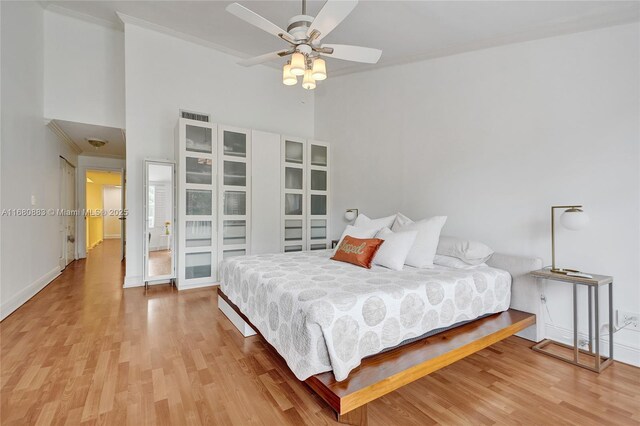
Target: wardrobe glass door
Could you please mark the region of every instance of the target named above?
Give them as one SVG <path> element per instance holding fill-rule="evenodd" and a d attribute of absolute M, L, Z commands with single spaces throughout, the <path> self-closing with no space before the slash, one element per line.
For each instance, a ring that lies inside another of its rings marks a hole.
<path fill-rule="evenodd" d="M 316 250 L 325 249 L 330 247 L 329 233 L 329 161 L 329 146 L 325 143 L 314 141 L 310 141 L 308 146 L 309 156 L 309 160 L 307 164 L 308 175 L 307 194 L 307 204 L 309 213 L 308 218 L 308 234 L 309 236 L 307 248 L 310 250 Z"/>
<path fill-rule="evenodd" d="M 217 278 L 217 228 L 216 219 L 218 207 L 217 200 L 217 184 L 218 166 L 217 162 L 218 136 L 217 127 L 211 123 L 181 118 L 178 124 L 176 151 L 175 157 L 178 163 L 178 218 L 179 226 L 177 235 L 178 257 L 178 288 L 186 288 L 215 283 Z"/>
<path fill-rule="evenodd" d="M 225 127 L 221 128 L 220 134 L 221 140 L 221 168 L 223 176 L 220 189 L 222 196 L 221 200 L 220 225 L 221 234 L 219 244 L 223 259 L 247 254 L 249 245 L 250 225 L 250 134 L 248 130 Z"/>
<path fill-rule="evenodd" d="M 305 172 L 306 150 L 306 141 L 301 139 L 284 137 L 282 141 L 282 207 L 283 229 L 282 250 L 287 252 L 304 250 L 306 246 L 305 189 L 307 178 Z"/>

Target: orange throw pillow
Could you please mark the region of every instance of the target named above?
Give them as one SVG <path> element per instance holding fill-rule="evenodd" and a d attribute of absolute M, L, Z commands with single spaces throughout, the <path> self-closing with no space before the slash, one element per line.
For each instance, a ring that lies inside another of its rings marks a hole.
<path fill-rule="evenodd" d="M 331 259 L 349 263 L 370 269 L 373 258 L 384 240 L 375 238 L 371 239 L 359 239 L 346 235 L 342 241 L 335 254 Z"/>

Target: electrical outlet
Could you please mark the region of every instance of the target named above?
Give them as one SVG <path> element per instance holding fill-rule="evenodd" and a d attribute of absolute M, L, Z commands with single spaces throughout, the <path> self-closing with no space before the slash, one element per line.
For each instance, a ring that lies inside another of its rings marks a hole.
<path fill-rule="evenodd" d="M 625 324 L 630 323 L 624 328 L 632 330 L 640 331 L 640 313 L 627 311 L 617 310 L 617 325 L 619 329 L 625 326 Z"/>

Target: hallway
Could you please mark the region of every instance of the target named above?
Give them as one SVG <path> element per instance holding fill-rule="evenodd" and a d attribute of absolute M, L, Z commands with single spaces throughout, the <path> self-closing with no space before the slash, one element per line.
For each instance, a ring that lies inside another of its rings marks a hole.
<path fill-rule="evenodd" d="M 212 288 L 179 292 L 167 285 L 152 286 L 146 295 L 143 288 L 121 289 L 124 272 L 118 240 L 107 240 L 91 251 L 89 258 L 71 263 L 59 278 L 0 323 L 1 343 L 1 424 L 5 426 L 30 424 L 55 425 L 104 424 L 108 425 L 197 424 L 335 425 L 333 413 L 323 401 L 295 378 L 281 358 L 273 354 L 258 335 L 244 339 L 217 308 L 216 294 Z M 513 336 L 369 404 L 370 425 L 407 424 L 542 424 L 570 422 L 574 424 L 637 424 L 640 418 L 637 401 L 640 390 L 638 369 L 618 363 L 599 375 L 533 352 L 528 341 Z"/>

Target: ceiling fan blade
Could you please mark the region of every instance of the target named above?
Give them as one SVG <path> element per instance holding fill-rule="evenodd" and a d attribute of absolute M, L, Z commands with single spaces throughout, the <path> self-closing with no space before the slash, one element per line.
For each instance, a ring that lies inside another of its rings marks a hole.
<path fill-rule="evenodd" d="M 232 3 L 225 8 L 228 12 L 245 21 L 281 39 L 280 34 L 284 35 L 285 39 L 293 40 L 293 37 L 287 32 L 270 21 L 238 3 Z"/>
<path fill-rule="evenodd" d="M 321 52 L 322 55 L 333 58 L 357 62 L 374 64 L 377 63 L 381 56 L 382 50 L 378 49 L 358 46 L 337 44 L 323 44 L 321 49 L 327 49 L 325 48 L 333 49 L 332 54 Z"/>
<path fill-rule="evenodd" d="M 307 36 L 310 36 L 315 29 L 321 33 L 316 40 L 319 40 L 326 36 L 348 16 L 356 6 L 358 4 L 358 0 L 327 0 L 326 2 L 310 26 L 307 32 Z"/>
<path fill-rule="evenodd" d="M 278 51 L 265 54 L 255 57 L 244 59 L 238 62 L 239 65 L 246 66 L 251 66 L 270 61 L 278 59 L 289 54 L 293 53 L 293 50 L 289 51 L 290 50 L 282 50 Z"/>

